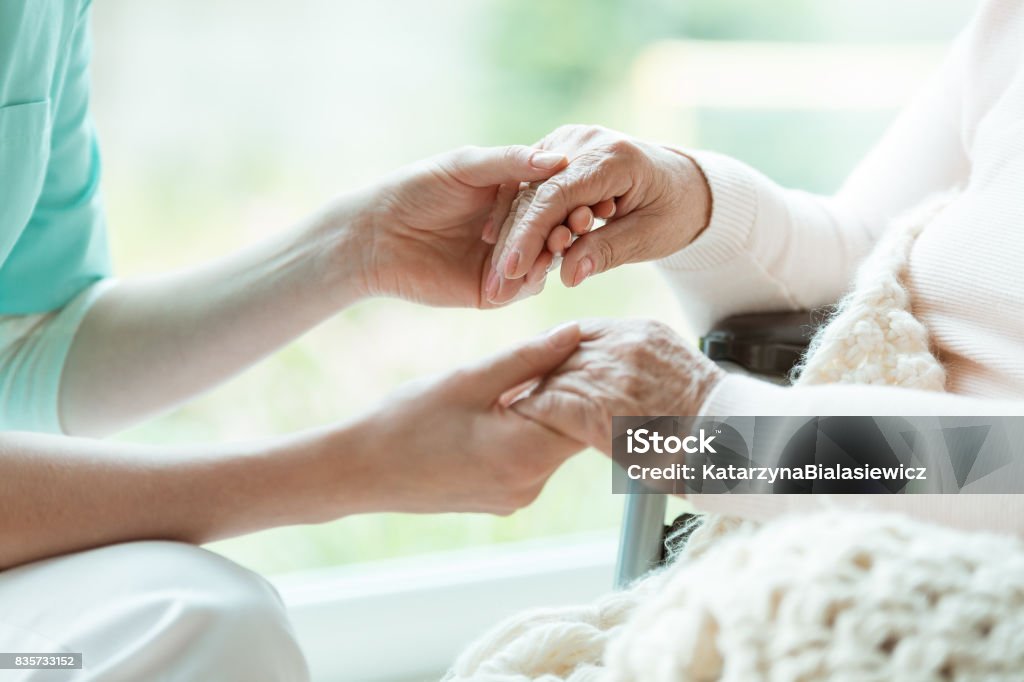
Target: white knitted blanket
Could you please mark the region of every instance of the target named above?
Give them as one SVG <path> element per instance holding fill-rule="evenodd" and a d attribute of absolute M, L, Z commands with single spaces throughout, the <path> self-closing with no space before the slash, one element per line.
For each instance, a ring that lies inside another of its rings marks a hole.
<path fill-rule="evenodd" d="M 449 681 L 490 680 L 497 682 L 676 682 L 704 680 L 794 682 L 826 680 L 996 681 L 1024 679 L 1024 546 L 1015 538 L 950 530 L 897 515 L 831 511 L 800 517 L 781 518 L 763 526 L 726 518 L 707 518 L 670 565 L 623 591 L 610 593 L 585 606 L 528 611 L 500 623 L 465 650 L 445 679 Z M 946 375 L 930 348 L 927 330 L 913 317 L 909 292 L 903 284 L 911 246 L 919 233 L 948 201 L 939 197 L 894 224 L 859 270 L 853 290 L 840 304 L 829 324 L 815 337 L 797 383 L 867 383 L 942 391 Z"/>

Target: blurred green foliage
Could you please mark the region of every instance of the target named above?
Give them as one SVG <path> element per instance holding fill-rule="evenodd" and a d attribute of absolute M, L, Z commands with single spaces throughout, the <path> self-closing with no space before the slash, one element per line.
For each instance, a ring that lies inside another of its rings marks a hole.
<path fill-rule="evenodd" d="M 976 0 L 906 0 L 897 4 L 884 0 L 653 0 L 562 0 L 554 2 L 511 0 L 493 0 L 488 5 L 478 43 L 487 67 L 481 71 L 487 97 L 496 106 L 484 126 L 493 139 L 537 139 L 563 122 L 597 122 L 594 105 L 601 102 L 603 92 L 626 77 L 632 61 L 644 47 L 658 40 L 675 39 L 877 43 L 949 40 L 963 24 Z M 766 121 L 757 127 L 770 130 L 772 122 Z"/>

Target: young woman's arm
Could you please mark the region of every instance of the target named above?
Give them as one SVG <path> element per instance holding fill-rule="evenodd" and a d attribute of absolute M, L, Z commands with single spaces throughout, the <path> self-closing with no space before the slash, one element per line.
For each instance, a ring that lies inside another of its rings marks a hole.
<path fill-rule="evenodd" d="M 498 185 L 505 181 L 546 177 L 565 164 L 564 157 L 516 146 L 497 148 L 464 148 L 405 168 L 372 188 L 345 196 L 298 228 L 214 262 L 165 275 L 128 280 L 104 290 L 80 323 L 56 330 L 74 337 L 66 358 L 51 358 L 50 364 L 63 362 L 59 394 L 60 425 L 65 433 L 80 435 L 108 434 L 177 404 L 233 375 L 359 298 L 378 295 L 397 296 L 434 305 L 481 306 L 483 282 L 488 271 L 491 246 L 480 239 L 492 210 Z M 544 284 L 542 279 L 523 284 L 526 291 L 535 292 Z"/>
<path fill-rule="evenodd" d="M 62 374 L 59 409 L 62 427 L 65 433 L 84 435 L 108 434 L 177 404 L 235 374 L 365 295 L 364 257 L 360 240 L 372 228 L 363 217 L 370 214 L 363 195 L 354 195 L 339 202 L 340 208 L 329 216 L 318 216 L 307 224 L 213 262 L 171 273 L 116 282 L 100 295 L 76 331 Z"/>
<path fill-rule="evenodd" d="M 345 423 L 263 441 L 183 447 L 159 447 L 23 432 L 0 432 L 0 570 L 29 561 L 107 544 L 144 539 L 170 539 L 199 543 L 275 526 L 323 522 L 354 513 L 378 511 L 509 513 L 533 500 L 555 468 L 583 446 L 501 407 L 498 399 L 506 392 L 555 368 L 573 352 L 579 340 L 579 328 L 569 325 L 434 380 L 413 385 L 361 417 Z"/>

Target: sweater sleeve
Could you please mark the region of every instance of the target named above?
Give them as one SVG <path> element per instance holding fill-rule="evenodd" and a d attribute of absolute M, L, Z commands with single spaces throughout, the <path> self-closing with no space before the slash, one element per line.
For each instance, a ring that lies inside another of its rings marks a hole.
<path fill-rule="evenodd" d="M 727 376 L 717 385 L 701 408 L 701 414 L 710 416 L 807 415 L 830 416 L 837 415 L 864 416 L 907 415 L 1006 416 L 1024 415 L 1024 400 L 997 400 L 884 386 L 854 385 L 828 385 L 801 387 L 784 387 L 737 374 Z M 898 512 L 923 520 L 968 530 L 986 530 L 1024 535 L 1024 495 L 923 495 L 695 495 L 690 500 L 701 510 L 760 520 L 767 520 L 787 513 L 805 513 L 828 508 L 842 508 Z"/>
<path fill-rule="evenodd" d="M 109 277 L 85 289 L 61 309 L 47 314 L 20 316 L 0 315 L 0 431 L 15 430 L 63 434 L 59 411 L 59 391 L 65 363 L 74 338 L 85 317 L 102 294 L 114 285 L 115 280 Z"/>
<path fill-rule="evenodd" d="M 961 92 L 966 51 L 972 30 L 970 26 L 957 40 L 942 66 L 832 197 L 783 188 L 738 160 L 707 151 L 687 152 L 704 172 L 712 194 L 712 213 L 708 227 L 688 246 L 657 263 L 684 307 L 693 331 L 702 333 L 718 320 L 741 313 L 807 309 L 834 302 L 844 293 L 857 265 L 893 218 L 930 195 L 964 182 L 969 171 L 963 141 Z"/>

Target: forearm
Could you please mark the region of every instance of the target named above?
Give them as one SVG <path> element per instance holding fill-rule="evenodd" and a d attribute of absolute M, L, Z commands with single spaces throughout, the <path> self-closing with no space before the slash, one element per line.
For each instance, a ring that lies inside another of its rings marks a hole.
<path fill-rule="evenodd" d="M 700 412 L 710 416 L 745 416 L 768 415 L 791 416 L 881 416 L 890 415 L 1011 416 L 1024 414 L 1024 401 L 987 399 L 946 393 L 928 392 L 885 386 L 849 385 L 831 385 L 800 387 L 782 387 L 747 377 L 728 375 L 710 394 Z M 1017 495 L 987 494 L 957 495 L 912 494 L 908 495 L 691 495 L 695 505 L 702 510 L 764 521 L 785 514 L 800 514 L 839 507 L 848 509 L 898 512 L 923 520 L 969 530 L 984 530 L 1024 534 L 1024 515 L 1024 497 Z"/>
<path fill-rule="evenodd" d="M 845 291 L 860 260 L 867 253 L 885 225 L 885 221 L 874 220 L 837 199 L 784 188 L 740 161 L 706 151 L 692 154 L 707 178 L 712 198 L 711 220 L 706 229 L 688 246 L 658 263 L 697 332 L 706 331 L 714 322 L 734 314 L 813 308 L 836 300 Z"/>
<path fill-rule="evenodd" d="M 952 49 L 945 63 L 852 172 L 835 196 L 822 196 L 781 187 L 757 171 L 734 159 L 704 152 L 691 153 L 708 179 L 712 200 L 711 223 L 692 244 L 659 262 L 698 332 L 703 332 L 713 323 L 732 314 L 812 307 L 832 303 L 847 289 L 858 264 L 892 220 L 933 195 L 965 182 L 970 172 L 961 131 L 960 91 L 962 86 L 963 40 Z"/>
<path fill-rule="evenodd" d="M 383 493 L 368 470 L 376 461 L 356 425 L 324 432 L 312 432 L 255 443 L 238 443 L 215 446 L 153 447 L 69 437 L 10 432 L 0 434 L 0 569 L 47 557 L 113 543 L 145 539 L 165 539 L 201 543 L 276 526 L 320 522 L 382 506 Z"/>
<path fill-rule="evenodd" d="M 78 330 L 65 363 L 60 390 L 60 416 L 66 433 L 103 436 L 183 401 L 237 373 L 362 296 L 362 260 L 357 247 L 368 197 L 361 193 L 342 200 L 329 212 L 314 217 L 304 224 L 224 258 L 199 266 L 163 275 L 121 281 L 94 303 Z"/>
<path fill-rule="evenodd" d="M 1008 416 L 1024 415 L 1024 400 L 991 399 L 941 392 L 915 390 L 891 386 L 839 384 L 791 387 L 784 387 L 749 377 L 731 374 L 726 376 L 709 392 L 700 410 L 701 414 L 712 416 L 762 416 L 767 415 L 790 416 L 894 416 L 911 415 L 934 416 Z"/>

